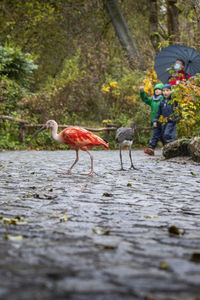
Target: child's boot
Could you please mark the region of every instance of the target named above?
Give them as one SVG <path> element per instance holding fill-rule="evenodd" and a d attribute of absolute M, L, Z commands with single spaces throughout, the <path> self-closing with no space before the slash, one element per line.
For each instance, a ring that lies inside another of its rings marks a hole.
<path fill-rule="evenodd" d="M 154 148 L 149 148 L 145 150 L 144 149 L 144 153 L 148 154 L 149 155 L 154 156 Z"/>

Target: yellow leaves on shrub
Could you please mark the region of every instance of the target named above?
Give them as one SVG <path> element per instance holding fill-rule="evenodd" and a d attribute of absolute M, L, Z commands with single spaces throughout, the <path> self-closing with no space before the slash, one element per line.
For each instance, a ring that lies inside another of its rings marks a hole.
<path fill-rule="evenodd" d="M 138 87 L 134 85 L 133 84 L 132 89 L 134 92 L 138 90 Z"/>
<path fill-rule="evenodd" d="M 195 125 L 196 121 L 194 120 L 190 120 L 189 123 L 190 127 L 191 126 Z"/>
<path fill-rule="evenodd" d="M 103 85 L 101 89 L 102 93 L 106 93 L 110 92 L 110 87 L 108 86 Z"/>
<path fill-rule="evenodd" d="M 143 80 L 144 86 L 144 91 L 148 94 L 153 94 L 153 86 L 149 79 L 148 78 Z"/>
<path fill-rule="evenodd" d="M 118 88 L 118 83 L 115 81 L 109 83 L 110 87 L 112 87 L 114 89 Z"/>
<path fill-rule="evenodd" d="M 144 85 L 144 89 L 146 93 L 152 95 L 154 90 L 153 91 L 154 86 L 157 82 L 157 75 L 155 71 L 156 70 L 148 70 L 144 73 L 146 73 L 146 76 L 144 80 L 143 81 Z"/>
<path fill-rule="evenodd" d="M 108 119 L 104 120 L 102 120 L 102 122 L 103 124 L 112 123 L 112 120 Z"/>
<path fill-rule="evenodd" d="M 101 89 L 102 92 L 105 93 L 110 93 L 108 92 L 113 91 L 119 88 L 118 83 L 116 81 L 112 81 L 108 83 L 108 85 L 103 84 L 102 88 Z M 115 95 L 116 94 L 120 95 L 119 91 L 117 94 L 115 91 Z"/>
<path fill-rule="evenodd" d="M 180 84 L 173 87 L 173 99 L 177 101 L 178 105 L 181 109 L 181 119 L 178 125 L 179 133 L 180 131 L 181 135 L 186 137 L 191 135 L 195 135 L 198 134 L 200 125 L 200 75 L 197 74 L 197 75 L 188 80 L 187 83 L 180 83 Z"/>
<path fill-rule="evenodd" d="M 167 123 L 168 119 L 168 117 L 163 117 L 163 115 L 160 115 L 159 120 L 159 122 L 163 124 L 163 125 Z"/>

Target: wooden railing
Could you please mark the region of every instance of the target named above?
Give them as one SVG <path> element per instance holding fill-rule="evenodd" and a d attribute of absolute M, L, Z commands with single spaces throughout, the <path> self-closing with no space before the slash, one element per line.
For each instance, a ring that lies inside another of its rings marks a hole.
<path fill-rule="evenodd" d="M 45 124 L 31 124 L 27 121 L 22 119 L 15 118 L 8 116 L 4 115 L 0 115 L 0 119 L 5 120 L 7 120 L 18 123 L 19 125 L 19 134 L 20 132 L 19 138 L 21 142 L 24 142 L 25 141 L 26 129 L 29 128 L 39 128 L 43 126 Z M 109 135 L 111 131 L 116 131 L 118 127 L 119 129 L 119 124 L 106 123 L 106 125 L 105 127 L 97 128 L 93 128 L 83 127 L 86 129 L 92 132 L 100 132 L 105 131 L 105 139 L 108 143 L 109 141 Z M 149 127 L 137 127 L 136 130 L 137 133 L 138 131 L 139 130 L 150 130 L 153 128 Z M 63 124 L 65 125 L 58 125 L 59 128 L 66 128 L 73 125 L 69 125 Z"/>

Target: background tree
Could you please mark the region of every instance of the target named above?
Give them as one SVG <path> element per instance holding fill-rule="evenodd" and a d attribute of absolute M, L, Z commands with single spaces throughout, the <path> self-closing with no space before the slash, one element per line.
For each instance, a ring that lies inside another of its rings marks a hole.
<path fill-rule="evenodd" d="M 138 66 L 142 66 L 141 61 L 141 56 L 138 50 L 137 46 L 129 29 L 125 19 L 119 7 L 118 0 L 105 0 L 105 6 L 109 14 L 116 33 L 122 46 L 124 50 L 126 50 L 129 63 L 131 67 L 132 68 L 133 68 L 138 65 Z"/>
<path fill-rule="evenodd" d="M 151 42 L 155 50 L 155 53 L 157 53 L 159 52 L 159 48 L 160 38 L 158 24 L 158 11 L 157 0 L 150 0 L 149 3 L 149 29 Z"/>
<path fill-rule="evenodd" d="M 167 0 L 167 20 L 168 32 L 169 40 L 170 44 L 177 43 L 180 41 L 179 22 L 179 10 L 177 6 L 178 2 L 178 0 Z"/>

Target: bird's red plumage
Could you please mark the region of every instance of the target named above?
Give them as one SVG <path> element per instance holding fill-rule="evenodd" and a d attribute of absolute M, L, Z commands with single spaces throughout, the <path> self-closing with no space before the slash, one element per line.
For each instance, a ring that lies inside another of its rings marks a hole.
<path fill-rule="evenodd" d="M 82 150 L 87 151 L 87 149 L 90 149 L 96 146 L 103 146 L 108 149 L 111 149 L 107 146 L 109 145 L 101 138 L 89 131 L 83 128 L 77 127 L 68 127 L 61 132 L 60 135 L 62 137 L 63 143 L 68 145 L 73 148 Z"/>

